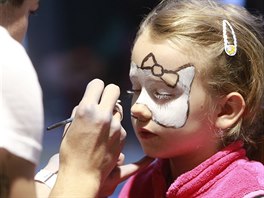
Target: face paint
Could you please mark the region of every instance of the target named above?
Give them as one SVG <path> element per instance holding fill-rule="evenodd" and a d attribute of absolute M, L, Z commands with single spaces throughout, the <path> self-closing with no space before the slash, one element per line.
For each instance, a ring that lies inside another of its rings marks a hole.
<path fill-rule="evenodd" d="M 178 68 L 177 70 L 173 71 L 164 69 L 164 67 L 157 63 L 153 54 L 151 53 L 144 58 L 140 67 L 133 62 L 131 63 L 130 76 L 133 86 L 137 86 L 140 84 L 140 93 L 135 103 L 142 104 L 146 105 L 152 113 L 152 120 L 161 125 L 165 127 L 172 128 L 178 128 L 183 127 L 187 120 L 189 111 L 189 100 L 190 90 L 193 79 L 195 75 L 195 67 L 191 64 L 187 64 Z M 165 90 L 163 86 L 159 86 L 160 83 L 155 83 L 159 79 L 161 79 L 165 85 Z M 152 81 L 154 77 L 155 81 Z M 137 87 L 132 88 L 133 88 L 137 89 Z M 152 65 L 150 64 L 152 61 Z"/>

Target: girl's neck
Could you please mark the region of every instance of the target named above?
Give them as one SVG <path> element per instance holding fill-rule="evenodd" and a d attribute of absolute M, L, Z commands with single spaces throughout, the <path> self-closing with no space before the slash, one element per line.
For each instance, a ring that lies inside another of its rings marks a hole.
<path fill-rule="evenodd" d="M 191 153 L 190 153 L 183 155 L 174 157 L 169 159 L 171 172 L 171 178 L 173 181 L 179 177 L 181 175 L 193 169 L 200 164 L 213 155 L 218 152 L 219 148 L 217 146 L 216 148 L 208 149 L 197 148 L 197 150 Z"/>

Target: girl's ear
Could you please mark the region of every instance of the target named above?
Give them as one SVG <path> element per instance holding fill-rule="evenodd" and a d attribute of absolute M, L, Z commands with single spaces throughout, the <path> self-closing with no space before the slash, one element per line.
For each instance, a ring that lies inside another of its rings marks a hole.
<path fill-rule="evenodd" d="M 245 109 L 245 103 L 244 99 L 241 94 L 240 94 L 236 92 L 232 92 L 221 99 L 220 100 L 217 109 L 218 113 L 217 118 L 215 124 L 217 128 L 226 129 L 230 127 L 236 123 L 242 115 Z"/>

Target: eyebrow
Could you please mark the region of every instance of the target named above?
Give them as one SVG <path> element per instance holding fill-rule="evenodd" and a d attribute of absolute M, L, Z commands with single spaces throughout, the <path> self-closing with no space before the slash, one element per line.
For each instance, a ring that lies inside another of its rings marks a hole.
<path fill-rule="evenodd" d="M 192 63 L 187 63 L 179 67 L 175 70 L 170 70 L 164 69 L 164 72 L 167 73 L 176 73 L 185 68 L 190 67 L 195 65 Z M 135 64 L 138 69 L 145 70 L 151 70 L 152 68 L 152 66 L 148 66 L 143 68 L 139 66 L 138 67 L 138 63 L 137 65 L 134 61 L 130 61 L 133 62 Z"/>
<path fill-rule="evenodd" d="M 176 73 L 181 70 L 188 67 L 194 66 L 194 64 L 190 63 L 186 63 L 188 64 L 185 64 L 181 66 L 174 70 L 168 70 L 163 68 L 163 72 L 166 73 Z M 154 66 L 148 66 L 143 68 L 139 66 L 136 64 L 134 65 L 136 65 L 138 69 L 145 70 L 152 70 L 152 67 Z M 163 65 L 159 65 L 157 66 L 161 66 Z"/>
<path fill-rule="evenodd" d="M 164 84 L 164 82 L 159 78 L 155 76 L 151 75 L 147 75 L 145 78 L 149 79 L 147 80 L 151 82 L 159 83 L 162 84 L 160 83 Z M 131 81 L 134 82 L 134 81 L 138 81 L 138 76 L 135 74 L 129 76 Z"/>

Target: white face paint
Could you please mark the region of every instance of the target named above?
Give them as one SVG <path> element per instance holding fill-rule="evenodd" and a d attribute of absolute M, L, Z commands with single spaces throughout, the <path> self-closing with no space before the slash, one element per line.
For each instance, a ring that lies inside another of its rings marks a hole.
<path fill-rule="evenodd" d="M 176 71 L 167 71 L 168 73 L 172 72 L 178 80 L 176 85 L 172 87 L 169 83 L 165 82 L 162 76 L 157 76 L 153 74 L 153 69 L 146 67 L 139 67 L 132 61 L 130 71 L 130 78 L 133 86 L 132 88 L 135 92 L 135 96 L 138 91 L 138 97 L 134 103 L 142 104 L 146 105 L 152 113 L 152 120 L 161 125 L 165 127 L 176 128 L 183 127 L 187 120 L 189 111 L 189 98 L 191 85 L 195 75 L 195 67 L 190 64 L 185 65 L 181 67 Z M 163 69 L 162 65 L 157 65 Z"/>

